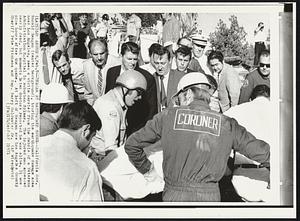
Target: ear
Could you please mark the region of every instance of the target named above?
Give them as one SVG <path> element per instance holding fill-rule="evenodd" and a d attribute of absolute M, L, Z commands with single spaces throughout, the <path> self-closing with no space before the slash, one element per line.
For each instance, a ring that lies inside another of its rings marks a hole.
<path fill-rule="evenodd" d="M 90 131 L 90 124 L 85 124 L 87 125 L 83 125 L 82 128 L 82 134 L 86 139 L 89 135 Z"/>

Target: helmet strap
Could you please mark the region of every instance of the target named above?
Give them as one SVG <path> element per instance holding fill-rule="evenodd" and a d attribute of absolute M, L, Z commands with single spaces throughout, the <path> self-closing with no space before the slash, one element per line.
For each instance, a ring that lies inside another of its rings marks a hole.
<path fill-rule="evenodd" d="M 123 101 L 126 106 L 127 106 L 125 98 L 127 96 L 130 89 L 127 88 L 123 86 L 121 86 L 122 93 L 123 97 Z M 126 90 L 128 91 L 124 92 L 124 88 L 128 89 Z"/>

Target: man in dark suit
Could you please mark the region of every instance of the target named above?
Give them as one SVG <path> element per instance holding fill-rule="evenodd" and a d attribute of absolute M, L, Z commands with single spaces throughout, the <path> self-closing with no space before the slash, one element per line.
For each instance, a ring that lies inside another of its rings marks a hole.
<path fill-rule="evenodd" d="M 105 93 L 114 88 L 117 77 L 125 71 L 128 70 L 135 70 L 143 74 L 146 79 L 147 83 L 147 89 L 141 100 L 138 101 L 134 106 L 129 108 L 126 115 L 128 123 L 127 131 L 126 132 L 128 136 L 139 129 L 145 125 L 147 121 L 151 119 L 157 112 L 157 107 L 156 86 L 154 78 L 150 73 L 145 70 L 140 68 L 137 66 L 138 56 L 140 50 L 139 46 L 135 43 L 131 42 L 126 42 L 121 46 L 122 64 L 108 69 L 107 73 L 106 82 L 106 86 Z"/>
<path fill-rule="evenodd" d="M 177 86 L 179 81 L 185 74 L 184 72 L 176 70 L 171 70 L 171 57 L 170 53 L 167 49 L 166 47 L 161 47 L 160 50 L 155 51 L 154 54 L 153 58 L 156 70 L 156 72 L 154 76 L 156 83 L 157 90 L 158 112 L 162 111 L 164 108 L 168 107 L 173 106 L 173 104 L 171 100 L 172 96 L 176 93 L 177 89 Z"/>

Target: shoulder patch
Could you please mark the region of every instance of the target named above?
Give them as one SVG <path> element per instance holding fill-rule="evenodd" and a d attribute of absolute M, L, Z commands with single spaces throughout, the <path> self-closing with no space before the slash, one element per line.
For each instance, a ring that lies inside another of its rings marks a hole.
<path fill-rule="evenodd" d="M 248 79 L 245 79 L 243 85 L 243 87 L 247 87 L 249 84 L 249 83 Z"/>

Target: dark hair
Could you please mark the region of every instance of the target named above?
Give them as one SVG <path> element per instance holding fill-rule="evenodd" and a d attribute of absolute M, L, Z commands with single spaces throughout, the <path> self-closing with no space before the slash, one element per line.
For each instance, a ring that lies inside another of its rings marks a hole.
<path fill-rule="evenodd" d="M 157 51 L 158 49 L 159 51 L 159 48 L 163 47 L 163 46 L 157 43 L 153 43 L 149 48 L 148 50 L 149 54 L 149 57 L 151 57 L 153 53 Z"/>
<path fill-rule="evenodd" d="M 69 61 L 69 56 L 67 52 L 65 51 L 57 50 L 53 53 L 52 58 L 52 63 L 56 62 L 54 61 L 60 61 L 58 60 L 62 57 L 60 56 L 64 56 L 66 59 L 66 61 Z"/>
<path fill-rule="evenodd" d="M 134 53 L 132 54 L 136 54 L 138 55 L 140 51 L 140 49 L 138 45 L 136 43 L 132 42 L 125 42 L 127 43 L 123 43 L 121 47 L 121 55 L 124 56 L 127 51 Z"/>
<path fill-rule="evenodd" d="M 210 60 L 217 59 L 221 62 L 223 63 L 224 58 L 223 54 L 219 51 L 212 51 L 208 56 L 208 63 Z"/>
<path fill-rule="evenodd" d="M 192 56 L 192 53 L 190 48 L 185 46 L 182 46 L 178 48 L 175 52 L 175 55 L 177 58 L 178 54 L 182 54 L 184 57 L 189 56 L 189 60 L 191 60 Z"/>
<path fill-rule="evenodd" d="M 90 51 L 91 53 L 91 49 L 92 45 L 96 43 L 103 44 L 107 52 L 108 50 L 107 43 L 105 39 L 96 38 L 91 40 L 90 40 L 88 44 L 89 53 Z"/>
<path fill-rule="evenodd" d="M 269 98 L 270 96 L 270 88 L 266 85 L 257 85 L 253 90 L 250 97 L 251 99 L 252 100 L 253 100 L 258 97 L 261 96 L 263 96 Z"/>
<path fill-rule="evenodd" d="M 153 53 L 156 54 L 160 56 L 162 56 L 166 54 L 167 54 L 169 62 L 171 58 L 171 56 L 170 52 L 167 47 L 159 47 L 161 48 L 157 48 L 159 49 Z"/>
<path fill-rule="evenodd" d="M 91 105 L 88 104 L 86 100 L 82 100 L 74 103 L 70 103 L 65 106 L 59 118 L 58 117 L 58 122 L 59 128 L 64 128 L 69 129 L 76 130 L 80 128 L 84 125 L 89 124 L 90 126 L 90 132 L 94 132 L 101 129 L 102 125 L 101 121 L 97 114 Z"/>
<path fill-rule="evenodd" d="M 259 57 L 264 56 L 265 57 L 269 57 L 270 55 L 270 51 L 268 50 L 262 50 L 259 56 Z"/>
<path fill-rule="evenodd" d="M 104 14 L 102 17 L 103 20 L 107 20 L 108 22 L 109 18 L 108 14 Z"/>
<path fill-rule="evenodd" d="M 42 112 L 54 113 L 58 112 L 60 109 L 64 104 L 50 104 L 40 103 L 40 114 L 44 113 Z"/>

